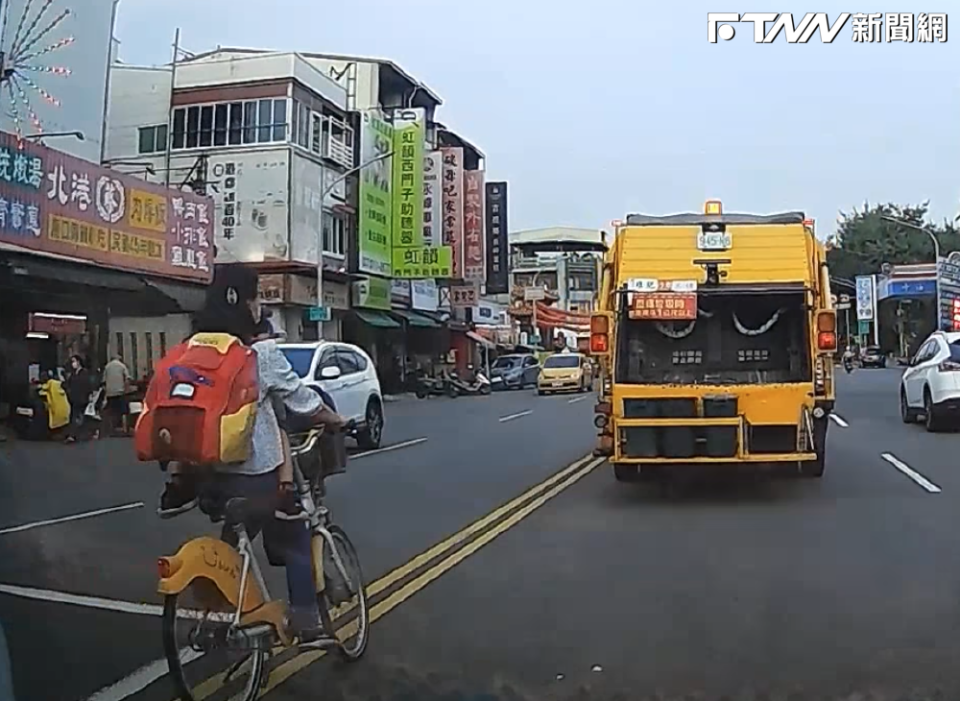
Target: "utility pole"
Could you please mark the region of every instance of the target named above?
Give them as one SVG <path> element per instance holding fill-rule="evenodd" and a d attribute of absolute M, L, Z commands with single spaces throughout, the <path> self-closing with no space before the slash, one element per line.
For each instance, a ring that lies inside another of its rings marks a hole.
<path fill-rule="evenodd" d="M 881 219 L 899 226 L 926 234 L 931 240 L 934 246 L 935 264 L 935 283 L 936 293 L 935 325 L 934 330 L 940 330 L 941 324 L 941 307 L 942 301 L 941 296 L 940 273 L 940 247 L 939 242 L 935 234 L 927 228 L 910 223 L 893 217 L 881 216 Z"/>
<path fill-rule="evenodd" d="M 175 32 L 170 78 L 170 89 L 168 107 L 167 136 L 165 147 L 164 156 L 165 186 L 170 187 L 170 177 L 172 154 L 172 145 L 173 135 L 172 131 L 174 107 L 175 86 L 177 67 L 177 63 L 180 52 L 180 28 L 178 27 Z"/>
<path fill-rule="evenodd" d="M 356 166 L 348 170 L 335 179 L 322 190 L 320 200 L 320 221 L 317 230 L 316 244 L 318 257 L 317 264 L 317 278 L 316 307 L 323 308 L 323 249 L 322 245 L 323 223 L 323 214 L 324 204 L 328 195 L 342 182 L 352 175 L 376 163 L 394 156 L 394 151 L 390 150 Z M 322 339 L 323 321 L 318 321 L 317 326 L 318 339 Z"/>

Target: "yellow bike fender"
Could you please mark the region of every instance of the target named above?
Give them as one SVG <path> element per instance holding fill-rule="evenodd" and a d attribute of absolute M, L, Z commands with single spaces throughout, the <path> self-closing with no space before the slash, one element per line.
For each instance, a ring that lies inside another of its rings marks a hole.
<path fill-rule="evenodd" d="M 186 590 L 196 579 L 201 578 L 210 581 L 233 608 L 237 607 L 239 600 L 239 592 L 242 568 L 242 557 L 237 550 L 221 540 L 210 537 L 200 537 L 185 543 L 175 555 L 160 559 L 160 568 L 167 573 L 158 583 L 158 592 L 163 595 L 179 594 Z M 264 605 L 263 595 L 251 574 L 249 572 L 242 610 L 244 614 Z"/>

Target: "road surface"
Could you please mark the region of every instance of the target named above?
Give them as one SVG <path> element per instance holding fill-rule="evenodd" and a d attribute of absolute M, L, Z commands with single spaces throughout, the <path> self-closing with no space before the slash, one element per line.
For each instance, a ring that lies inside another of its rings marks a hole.
<path fill-rule="evenodd" d="M 265 699 L 504 699 L 602 699 L 873 700 L 960 699 L 960 571 L 960 434 L 931 435 L 900 422 L 896 399 L 898 370 L 863 370 L 839 378 L 839 400 L 828 440 L 827 475 L 821 480 L 748 477 L 702 480 L 667 494 L 652 486 L 617 484 L 608 466 L 588 457 L 593 440 L 591 395 L 538 397 L 532 392 L 511 392 L 484 398 L 412 400 L 389 404 L 385 451 L 355 457 L 347 474 L 331 481 L 330 508 L 358 546 L 371 588 L 374 620 L 369 651 L 356 666 L 313 656 L 279 658 Z M 20 701 L 95 699 L 99 701 L 172 701 L 160 645 L 155 578 L 155 558 L 211 527 L 197 513 L 162 523 L 152 513 L 162 476 L 132 459 L 129 442 L 117 438 L 79 446 L 7 444 L 0 454 L 0 614 L 12 651 L 14 680 Z M 268 582 L 282 591 L 282 572 L 272 572 Z"/>

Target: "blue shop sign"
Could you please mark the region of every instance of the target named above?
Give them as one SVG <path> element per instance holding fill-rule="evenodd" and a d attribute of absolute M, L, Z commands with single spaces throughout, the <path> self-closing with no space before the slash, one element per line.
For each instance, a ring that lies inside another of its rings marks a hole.
<path fill-rule="evenodd" d="M 928 280 L 890 280 L 886 281 L 882 284 L 880 299 L 921 297 L 924 296 L 934 296 L 936 293 L 936 282 L 933 278 Z"/>

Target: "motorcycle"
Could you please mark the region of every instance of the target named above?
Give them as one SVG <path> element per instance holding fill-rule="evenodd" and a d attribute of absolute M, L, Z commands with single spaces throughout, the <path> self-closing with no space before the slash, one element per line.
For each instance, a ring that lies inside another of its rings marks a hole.
<path fill-rule="evenodd" d="M 854 368 L 853 359 L 849 357 L 845 357 L 842 362 L 845 371 L 848 374 L 852 372 Z"/>
<path fill-rule="evenodd" d="M 416 396 L 421 399 L 426 398 L 431 395 L 440 396 L 447 394 L 447 379 L 443 377 L 432 377 L 424 374 L 418 377 L 415 392 Z"/>
<path fill-rule="evenodd" d="M 447 388 L 447 393 L 452 399 L 460 395 L 487 395 L 491 393 L 492 386 L 490 380 L 479 370 L 476 374 L 476 379 L 472 382 L 461 380 L 456 372 L 451 373 Z"/>

